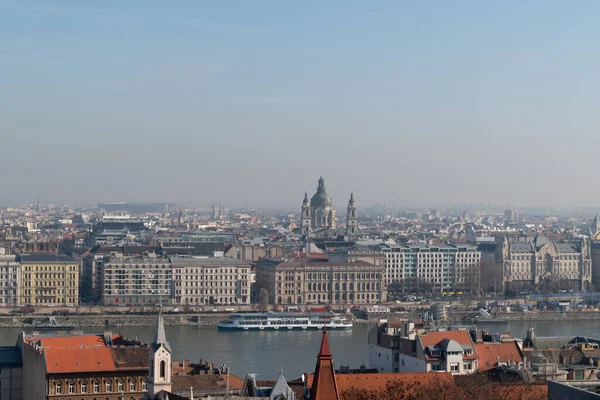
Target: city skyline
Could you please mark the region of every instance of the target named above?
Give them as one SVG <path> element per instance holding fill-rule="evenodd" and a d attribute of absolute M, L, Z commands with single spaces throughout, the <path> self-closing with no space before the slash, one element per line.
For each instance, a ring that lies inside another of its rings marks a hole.
<path fill-rule="evenodd" d="M 149 201 L 212 202 L 216 198 L 230 204 L 299 207 L 305 190 L 313 191 L 317 177 L 324 175 L 336 206 L 345 204 L 349 191 L 355 191 L 358 204 L 465 204 L 480 203 L 569 206 L 595 203 L 600 193 L 594 184 L 599 121 L 594 109 L 599 88 L 596 14 L 598 2 L 580 2 L 578 7 L 555 1 L 497 4 L 435 2 L 427 4 L 335 2 L 296 5 L 268 2 L 241 4 L 182 2 L 178 8 L 150 2 L 104 2 L 91 5 L 66 0 L 40 3 L 28 1 L 0 3 L 0 60 L 5 72 L 0 79 L 0 129 L 4 151 L 0 166 L 6 173 L 0 203 L 33 202 L 39 192 L 48 202 Z"/>

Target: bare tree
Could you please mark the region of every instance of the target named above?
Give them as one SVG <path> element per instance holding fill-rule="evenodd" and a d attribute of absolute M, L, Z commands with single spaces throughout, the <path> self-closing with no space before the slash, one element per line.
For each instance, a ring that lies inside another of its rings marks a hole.
<path fill-rule="evenodd" d="M 502 288 L 503 274 L 502 267 L 494 261 L 489 259 L 481 260 L 481 288 L 485 293 L 489 293 L 493 291 L 495 293 Z"/>
<path fill-rule="evenodd" d="M 263 288 L 261 288 L 259 294 L 258 299 L 259 297 L 259 312 L 263 312 L 267 311 L 267 307 L 269 303 L 269 293 L 267 289 Z"/>

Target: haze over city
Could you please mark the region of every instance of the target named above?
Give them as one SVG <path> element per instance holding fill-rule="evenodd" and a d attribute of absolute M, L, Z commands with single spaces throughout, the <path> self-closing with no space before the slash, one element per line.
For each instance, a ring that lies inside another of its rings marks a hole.
<path fill-rule="evenodd" d="M 336 204 L 344 204 L 353 190 L 360 204 L 414 205 L 490 202 L 501 205 L 596 205 L 600 191 L 596 182 L 599 119 L 596 109 L 599 90 L 598 1 L 456 2 L 339 1 L 290 3 L 272 2 L 150 2 L 8 1 L 0 3 L 0 127 L 2 150 L 0 165 L 5 174 L 0 203 L 34 202 L 40 192 L 45 202 L 156 201 L 211 203 L 215 200 L 240 205 L 299 207 L 305 190 L 312 194 L 321 174 Z"/>

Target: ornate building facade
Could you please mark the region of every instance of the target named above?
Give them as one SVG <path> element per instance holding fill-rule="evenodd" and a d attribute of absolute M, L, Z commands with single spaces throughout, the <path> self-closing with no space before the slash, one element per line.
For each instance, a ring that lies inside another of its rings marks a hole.
<path fill-rule="evenodd" d="M 323 177 L 319 178 L 317 192 L 313 195 L 309 201 L 307 192 L 305 194 L 301 210 L 301 233 L 307 237 L 313 234 L 317 235 L 325 233 L 330 233 L 336 230 L 336 212 L 333 206 L 332 198 L 327 193 Z M 348 204 L 346 228 L 344 233 L 349 236 L 358 234 L 358 224 L 356 206 L 352 193 Z"/>
<path fill-rule="evenodd" d="M 386 299 L 387 295 L 384 279 L 384 265 L 374 265 L 364 261 L 348 262 L 307 262 L 306 260 L 290 262 L 286 262 L 282 260 L 261 260 L 256 266 L 256 283 L 259 289 L 264 288 L 270 293 L 270 304 L 327 304 L 336 305 L 359 304 L 377 304 Z"/>
<path fill-rule="evenodd" d="M 511 242 L 505 238 L 498 248 L 498 256 L 503 269 L 503 280 L 505 288 L 511 290 L 534 289 L 546 289 L 554 291 L 561 289 L 578 290 L 589 290 L 592 282 L 592 261 L 589 241 L 584 239 L 577 243 L 566 243 L 551 241 L 541 234 L 531 240 L 520 242 Z"/>
<path fill-rule="evenodd" d="M 596 215 L 590 229 L 590 247 L 592 263 L 592 283 L 595 291 L 598 291 L 600 287 L 600 223 L 597 215 Z"/>

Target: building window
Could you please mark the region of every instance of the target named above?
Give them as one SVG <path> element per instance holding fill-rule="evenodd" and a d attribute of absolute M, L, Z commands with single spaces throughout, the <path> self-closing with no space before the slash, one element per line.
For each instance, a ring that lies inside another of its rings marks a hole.
<path fill-rule="evenodd" d="M 106 392 L 112 392 L 112 382 L 108 381 L 107 381 L 105 385 L 106 387 Z"/>
<path fill-rule="evenodd" d="M 62 384 L 58 383 L 56 385 L 56 394 L 62 394 Z"/>
<path fill-rule="evenodd" d="M 441 370 L 441 367 L 439 363 L 434 363 L 436 364 L 431 364 L 431 370 L 433 371 L 437 371 Z"/>
<path fill-rule="evenodd" d="M 135 381 L 130 381 L 130 391 L 135 391 L 136 385 Z"/>
<path fill-rule="evenodd" d="M 98 393 L 99 391 L 99 382 L 94 382 L 93 385 L 93 391 L 94 393 Z"/>
<path fill-rule="evenodd" d="M 71 394 L 75 392 L 74 383 L 69 383 L 68 388 L 68 393 Z"/>
<path fill-rule="evenodd" d="M 451 363 L 450 368 L 451 371 L 454 372 L 458 372 L 459 370 L 459 364 L 457 363 Z"/>
<path fill-rule="evenodd" d="M 160 362 L 160 377 L 161 379 L 165 379 L 166 371 L 166 363 L 164 360 Z"/>
<path fill-rule="evenodd" d="M 142 389 L 143 391 L 147 390 L 147 381 L 143 381 L 142 384 Z"/>
<path fill-rule="evenodd" d="M 465 363 L 464 364 L 464 369 L 467 370 L 471 370 L 472 364 L 471 362 L 467 362 Z"/>
<path fill-rule="evenodd" d="M 124 383 L 123 381 L 119 381 L 118 384 L 118 391 L 120 392 L 124 391 Z"/>
<path fill-rule="evenodd" d="M 87 393 L 87 383 L 83 382 L 81 384 L 81 393 Z"/>

